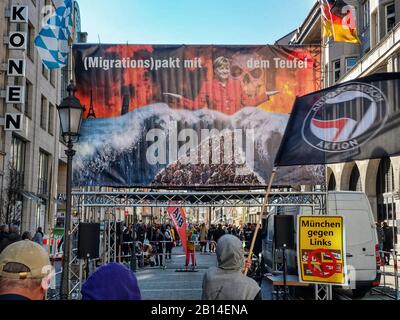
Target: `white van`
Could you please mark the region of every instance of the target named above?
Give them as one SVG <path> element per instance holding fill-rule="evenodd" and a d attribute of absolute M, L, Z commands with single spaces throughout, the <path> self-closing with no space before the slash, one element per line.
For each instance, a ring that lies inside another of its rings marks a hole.
<path fill-rule="evenodd" d="M 378 272 L 380 264 L 378 240 L 374 218 L 367 196 L 363 193 L 359 192 L 329 192 L 328 197 L 328 215 L 342 215 L 345 219 L 346 249 L 350 286 L 355 296 L 363 296 L 373 287 L 379 285 L 380 276 Z M 277 266 L 281 259 L 275 250 L 274 219 L 274 215 L 292 215 L 294 220 L 294 239 L 297 239 L 297 215 L 301 214 L 308 215 L 312 214 L 310 207 L 276 207 L 266 219 L 263 223 L 263 241 L 262 262 L 268 272 L 273 272 L 277 270 Z M 287 268 L 289 274 L 298 275 L 297 260 L 297 249 L 287 250 Z"/>

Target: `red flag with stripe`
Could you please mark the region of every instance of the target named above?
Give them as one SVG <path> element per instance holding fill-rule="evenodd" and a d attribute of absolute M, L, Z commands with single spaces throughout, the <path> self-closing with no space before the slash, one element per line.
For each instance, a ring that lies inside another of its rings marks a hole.
<path fill-rule="evenodd" d="M 173 207 L 169 207 L 167 211 L 169 215 L 171 220 L 172 220 L 181 240 L 183 248 L 185 253 L 187 249 L 187 245 L 186 228 L 187 230 L 186 215 L 185 211 L 183 208 Z"/>

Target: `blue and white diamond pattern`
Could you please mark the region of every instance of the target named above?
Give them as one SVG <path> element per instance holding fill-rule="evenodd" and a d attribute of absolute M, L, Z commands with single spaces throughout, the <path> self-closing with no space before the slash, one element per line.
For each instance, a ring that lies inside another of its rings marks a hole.
<path fill-rule="evenodd" d="M 72 0 L 55 0 L 54 3 L 56 7 L 55 14 L 49 18 L 46 25 L 42 27 L 38 35 L 35 39 L 35 44 L 38 49 L 38 51 L 43 63 L 49 69 L 55 69 L 67 65 L 69 49 L 68 40 L 72 32 L 73 25 Z"/>

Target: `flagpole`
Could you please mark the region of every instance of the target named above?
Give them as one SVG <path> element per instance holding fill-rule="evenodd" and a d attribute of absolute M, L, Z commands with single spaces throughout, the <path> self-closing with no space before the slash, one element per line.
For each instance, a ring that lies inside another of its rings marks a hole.
<path fill-rule="evenodd" d="M 74 66 L 73 57 L 73 51 L 72 51 L 74 40 L 76 36 L 76 19 L 75 4 L 75 0 L 72 1 L 72 5 L 73 25 L 73 32 L 71 35 L 71 37 L 69 45 L 70 49 L 69 47 L 70 53 L 69 51 L 70 57 L 68 60 L 69 62 L 68 70 L 69 68 L 69 78 L 72 83 L 74 80 L 74 76 L 73 78 L 74 73 L 73 70 Z"/>
<path fill-rule="evenodd" d="M 262 223 L 263 214 L 265 210 L 268 205 L 268 200 L 271 193 L 272 185 L 276 175 L 277 167 L 274 167 L 274 168 L 271 175 L 267 190 L 264 198 L 259 220 L 256 227 L 251 244 L 247 261 L 250 263 L 252 262 L 252 255 L 254 248 L 258 232 Z M 248 271 L 248 270 L 247 266 L 244 271 L 244 275 L 247 275 Z"/>

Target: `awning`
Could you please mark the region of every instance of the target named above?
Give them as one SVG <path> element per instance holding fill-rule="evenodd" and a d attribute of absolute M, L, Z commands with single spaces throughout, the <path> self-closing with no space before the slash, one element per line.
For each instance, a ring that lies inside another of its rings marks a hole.
<path fill-rule="evenodd" d="M 27 199 L 37 203 L 42 203 L 42 199 L 33 193 L 28 191 L 21 191 L 20 193 Z"/>

